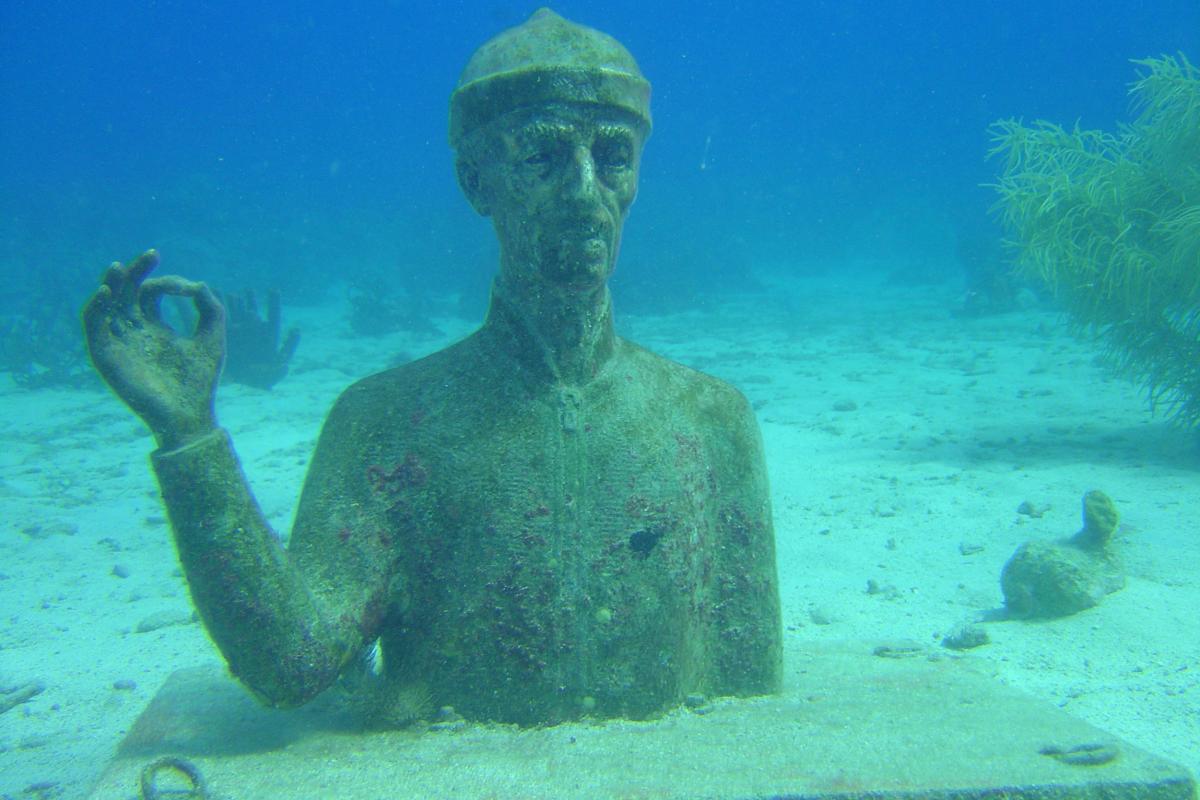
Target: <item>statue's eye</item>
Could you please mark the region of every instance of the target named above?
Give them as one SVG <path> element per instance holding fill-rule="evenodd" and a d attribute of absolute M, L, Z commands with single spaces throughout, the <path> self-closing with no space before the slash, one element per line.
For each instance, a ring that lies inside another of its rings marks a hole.
<path fill-rule="evenodd" d="M 593 157 L 598 167 L 605 169 L 624 169 L 630 167 L 632 163 L 632 148 L 629 143 L 618 139 L 601 139 L 593 146 Z"/>
<path fill-rule="evenodd" d="M 520 154 L 520 162 L 527 167 L 537 169 L 543 169 L 554 163 L 561 149 L 557 142 L 548 137 L 536 137 L 528 141 Z"/>

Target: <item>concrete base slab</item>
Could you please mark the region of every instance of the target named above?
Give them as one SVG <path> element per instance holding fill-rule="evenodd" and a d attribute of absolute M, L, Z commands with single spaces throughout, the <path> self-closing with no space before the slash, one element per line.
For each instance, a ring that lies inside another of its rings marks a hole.
<path fill-rule="evenodd" d="M 174 674 L 139 719 L 91 795 L 91 800 L 128 800 L 139 795 L 139 775 L 161 755 L 185 759 L 207 780 L 209 796 L 220 800 L 450 798 L 632 798 L 749 800 L 753 798 L 1015 798 L 1113 800 L 1195 800 L 1195 779 L 1181 767 L 1137 749 L 1046 704 L 999 685 L 950 659 L 909 646 L 848 643 L 811 649 L 803 656 L 798 684 L 780 697 L 718 701 L 698 712 L 682 710 L 654 722 L 585 722 L 531 730 L 472 724 L 453 729 L 363 733 L 334 696 L 295 712 L 261 709 L 233 680 L 213 670 L 183 670 Z M 165 797 L 188 782 L 160 771 L 158 781 Z"/>

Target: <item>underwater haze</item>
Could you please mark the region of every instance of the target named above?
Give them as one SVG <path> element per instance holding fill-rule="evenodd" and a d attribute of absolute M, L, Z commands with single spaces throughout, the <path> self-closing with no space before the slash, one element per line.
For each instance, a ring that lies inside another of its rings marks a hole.
<path fill-rule="evenodd" d="M 807 654 L 853 641 L 965 667 L 1097 728 L 1122 767 L 1147 752 L 1200 772 L 1200 526 L 1200 72 L 1200 4 L 1193 0 L 674 2 L 553 3 L 558 15 L 611 34 L 632 53 L 652 87 L 653 125 L 611 286 L 617 334 L 730 384 L 746 396 L 761 429 L 775 531 L 785 692 L 805 694 Z M 286 542 L 321 426 L 338 396 L 355 381 L 452 346 L 480 327 L 500 258 L 495 233 L 460 191 L 448 135 L 449 98 L 471 53 L 493 36 L 528 19 L 537 3 L 0 1 L 0 436 L 0 800 L 116 797 L 113 759 L 153 698 L 178 669 L 226 667 L 193 604 L 148 460 L 156 441 L 96 375 L 85 349 L 79 315 L 109 265 L 157 249 L 165 273 L 206 282 L 226 305 L 231 338 L 215 405 L 267 522 Z M 1020 573 L 1037 553 L 1075 553 L 1105 517 L 1104 551 L 1084 548 L 1097 573 L 1080 601 L 1050 608 Z M 398 719 L 405 736 L 429 735 L 433 699 L 418 696 Z M 191 330 L 196 310 L 171 298 L 163 313 L 174 330 Z M 671 774 L 669 753 L 630 767 Z M 568 780 L 538 796 L 574 796 Z"/>
<path fill-rule="evenodd" d="M 315 302 L 328 283 L 378 273 L 400 286 L 463 291 L 474 311 L 482 310 L 495 257 L 487 224 L 475 217 L 457 190 L 446 134 L 447 98 L 476 44 L 524 19 L 533 7 L 516 3 L 458 3 L 266 4 L 119 2 L 111 3 L 5 3 L 0 14 L 0 143 L 4 266 L 16 279 L 2 303 L 37 302 L 39 292 L 70 292 L 79 301 L 105 264 L 156 246 L 170 269 L 230 290 L 288 284 L 290 302 Z M 1200 9 L 1187 0 L 1152 2 L 1021 2 L 563 3 L 557 12 L 613 34 L 630 49 L 653 86 L 654 132 L 645 155 L 642 185 L 616 286 L 634 305 L 687 301 L 698 288 L 745 288 L 755 270 L 785 262 L 787 270 L 878 269 L 903 258 L 924 271 L 932 259 L 952 263 L 955 238 L 988 229 L 988 125 L 1001 118 L 1049 119 L 1108 129 L 1125 116 L 1131 59 L 1196 50 Z"/>

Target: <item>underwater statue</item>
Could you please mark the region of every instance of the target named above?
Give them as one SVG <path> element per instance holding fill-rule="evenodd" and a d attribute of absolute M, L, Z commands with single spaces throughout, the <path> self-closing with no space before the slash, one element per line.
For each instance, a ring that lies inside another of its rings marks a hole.
<path fill-rule="evenodd" d="M 765 694 L 781 688 L 781 631 L 772 521 L 759 429 L 747 400 L 731 386 L 641 349 L 614 334 L 608 282 L 637 187 L 640 155 L 650 131 L 649 88 L 631 55 L 615 39 L 544 10 L 488 42 L 472 56 L 451 99 L 450 132 L 460 186 L 475 209 L 493 221 L 502 257 L 485 323 L 473 335 L 438 353 L 360 381 L 344 392 L 325 420 L 287 548 L 265 522 L 212 407 L 223 355 L 223 309 L 206 286 L 177 277 L 149 278 L 158 258 L 152 250 L 127 266 L 113 264 L 83 315 L 92 362 L 118 395 L 145 420 L 158 441 L 152 460 L 193 600 L 233 674 L 267 704 L 287 707 L 307 702 L 362 663 L 361 653 L 380 642 L 382 698 L 425 710 L 448 705 L 465 718 L 542 725 L 582 716 L 647 718 L 700 696 Z M 191 298 L 200 313 L 194 337 L 179 337 L 159 320 L 158 303 L 165 294 Z"/>

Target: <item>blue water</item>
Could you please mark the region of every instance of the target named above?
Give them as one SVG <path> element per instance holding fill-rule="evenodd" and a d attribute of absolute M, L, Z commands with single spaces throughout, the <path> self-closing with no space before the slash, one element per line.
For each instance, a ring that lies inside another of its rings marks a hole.
<path fill-rule="evenodd" d="M 535 6 L 514 2 L 416 3 L 55 2 L 5 2 L 0 9 L 0 252 L 10 291 L 0 297 L 0 310 L 14 312 L 53 293 L 81 301 L 104 265 L 155 245 L 170 269 L 232 289 L 288 285 L 285 303 L 319 301 L 327 281 L 381 269 L 400 287 L 460 291 L 468 313 L 482 310 L 495 258 L 489 226 L 473 214 L 457 190 L 446 137 L 447 98 L 470 52 L 498 30 L 522 21 Z M 1192 0 L 1140 2 L 644 2 L 603 3 L 561 2 L 557 12 L 614 34 L 634 53 L 654 87 L 654 130 L 616 284 L 618 309 L 688 301 L 700 288 L 737 289 L 753 265 L 788 264 L 790 269 L 869 269 L 885 260 L 954 270 L 954 238 L 991 232 L 987 125 L 998 118 L 1048 119 L 1110 129 L 1126 115 L 1131 59 L 1182 51 L 1200 61 L 1200 6 Z"/>

